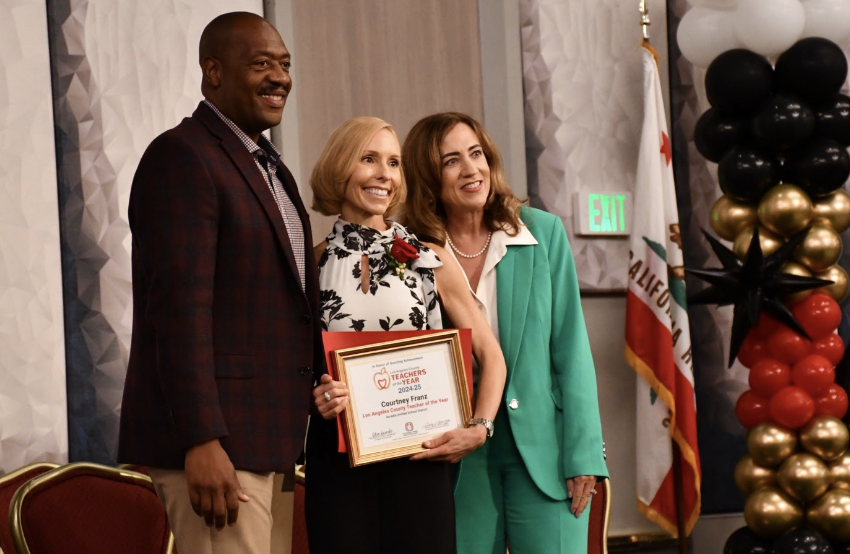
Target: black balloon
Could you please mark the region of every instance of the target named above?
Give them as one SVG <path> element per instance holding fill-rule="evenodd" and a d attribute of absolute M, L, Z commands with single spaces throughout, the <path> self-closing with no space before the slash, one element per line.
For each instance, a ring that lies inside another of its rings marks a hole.
<path fill-rule="evenodd" d="M 806 528 L 799 528 L 784 535 L 775 541 L 770 552 L 773 554 L 834 554 L 832 543 L 816 531 Z"/>
<path fill-rule="evenodd" d="M 770 541 L 758 537 L 752 530 L 747 527 L 742 527 L 732 533 L 725 543 L 723 554 L 769 554 L 769 550 L 771 545 Z"/>
<path fill-rule="evenodd" d="M 802 188 L 812 196 L 817 197 L 825 196 L 841 187 L 850 176 L 850 155 L 842 145 L 830 139 L 816 138 L 799 148 L 789 153 L 785 160 L 783 171 L 783 179 Z"/>
<path fill-rule="evenodd" d="M 753 118 L 752 123 L 753 134 L 759 144 L 775 152 L 782 152 L 793 148 L 811 137 L 815 126 L 815 117 L 813 112 L 801 98 L 786 94 L 774 94 L 768 100 L 757 112 Z"/>
<path fill-rule="evenodd" d="M 722 191 L 742 201 L 750 203 L 756 203 L 766 191 L 778 183 L 780 166 L 778 160 L 773 156 L 747 145 L 742 145 L 734 148 L 721 158 L 718 168 L 718 179 Z"/>
<path fill-rule="evenodd" d="M 839 93 L 833 100 L 816 111 L 815 135 L 821 137 L 832 139 L 846 147 L 850 145 L 850 97 Z"/>
<path fill-rule="evenodd" d="M 810 37 L 799 41 L 778 57 L 775 70 L 776 90 L 792 93 L 800 96 L 814 106 L 829 102 L 839 91 L 846 79 L 848 70 L 848 62 L 840 47 L 831 41 L 820 37 Z"/>
<path fill-rule="evenodd" d="M 711 63 L 706 72 L 705 82 L 708 99 L 711 105 L 727 115 L 740 117 L 749 115 L 766 100 L 773 86 L 773 70 L 770 64 L 763 56 L 744 49 L 733 49 L 718 55 Z"/>
<path fill-rule="evenodd" d="M 710 108 L 698 119 L 694 132 L 694 139 L 697 150 L 708 160 L 717 163 L 730 150 L 745 138 L 746 132 L 744 124 L 741 120 L 722 115 L 716 108 Z"/>

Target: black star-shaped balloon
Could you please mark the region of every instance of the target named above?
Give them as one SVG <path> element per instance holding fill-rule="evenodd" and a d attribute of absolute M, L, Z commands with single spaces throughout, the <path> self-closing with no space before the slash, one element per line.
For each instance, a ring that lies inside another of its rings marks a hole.
<path fill-rule="evenodd" d="M 756 228 L 743 264 L 732 251 L 707 233 L 703 232 L 724 269 L 688 269 L 686 271 L 711 284 L 706 289 L 689 296 L 689 304 L 716 304 L 720 306 L 734 304 L 734 311 L 730 345 L 729 367 L 731 367 L 749 330 L 757 324 L 762 309 L 766 310 L 769 314 L 795 331 L 808 338 L 804 330 L 781 299 L 787 295 L 832 284 L 830 280 L 786 274 L 779 271 L 805 237 L 807 230 L 802 231 L 794 236 L 775 252 L 765 258 L 760 245 L 758 228 Z"/>

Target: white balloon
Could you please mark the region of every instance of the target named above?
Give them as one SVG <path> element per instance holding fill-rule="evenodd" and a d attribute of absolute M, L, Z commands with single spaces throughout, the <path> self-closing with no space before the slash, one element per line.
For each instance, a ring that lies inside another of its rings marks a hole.
<path fill-rule="evenodd" d="M 805 14 L 805 25 L 801 38 L 812 37 L 822 37 L 841 44 L 850 38 L 850 0 L 807 0 L 802 3 Z"/>
<path fill-rule="evenodd" d="M 689 0 L 690 4 L 695 7 L 701 7 L 719 10 L 730 10 L 736 8 L 740 0 Z"/>
<path fill-rule="evenodd" d="M 683 55 L 696 66 L 707 67 L 716 56 L 728 50 L 743 46 L 736 37 L 734 30 L 734 11 L 721 11 L 698 7 L 694 7 L 687 12 L 680 21 L 677 33 L 677 40 Z"/>
<path fill-rule="evenodd" d="M 786 50 L 800 38 L 805 24 L 805 12 L 799 0 L 741 0 L 735 14 L 735 30 L 738 38 L 746 48 L 765 56 L 775 56 Z"/>

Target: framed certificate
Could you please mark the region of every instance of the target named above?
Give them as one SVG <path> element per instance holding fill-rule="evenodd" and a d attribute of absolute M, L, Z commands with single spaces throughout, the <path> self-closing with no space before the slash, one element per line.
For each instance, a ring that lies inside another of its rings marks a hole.
<path fill-rule="evenodd" d="M 349 461 L 352 467 L 411 455 L 423 451 L 422 442 L 453 429 L 464 428 L 472 413 L 467 378 L 458 330 L 445 330 L 412 337 L 334 350 L 331 357 L 338 380 L 346 384 L 350 395 L 343 421 Z"/>

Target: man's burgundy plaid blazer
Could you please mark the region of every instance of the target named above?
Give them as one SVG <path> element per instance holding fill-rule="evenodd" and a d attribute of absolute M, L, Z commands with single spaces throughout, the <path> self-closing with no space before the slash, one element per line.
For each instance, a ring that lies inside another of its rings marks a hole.
<path fill-rule="evenodd" d="M 118 461 L 182 470 L 186 450 L 193 445 L 218 437 L 237 470 L 281 471 L 292 466 L 302 450 L 314 372 L 322 373 L 324 368 L 319 321 L 318 281 L 308 217 L 291 174 L 282 163 L 277 172 L 299 213 L 305 233 L 306 295 L 303 291 L 281 213 L 254 159 L 239 139 L 209 107 L 202 103 L 192 116 L 154 140 L 143 155 L 133 181 L 128 218 L 132 232 L 132 267 L 134 308 L 132 342 L 122 407 Z"/>

